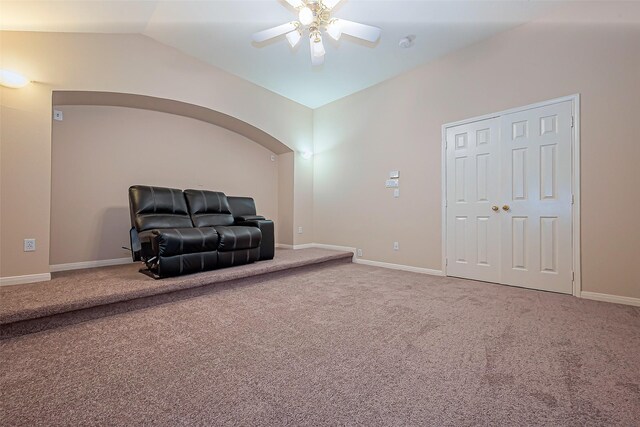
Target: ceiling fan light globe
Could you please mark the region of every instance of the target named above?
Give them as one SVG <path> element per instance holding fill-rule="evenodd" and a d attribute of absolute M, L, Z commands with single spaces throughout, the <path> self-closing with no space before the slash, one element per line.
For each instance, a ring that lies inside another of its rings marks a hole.
<path fill-rule="evenodd" d="M 286 34 L 286 37 L 291 47 L 293 48 L 297 45 L 301 38 L 301 34 L 300 34 L 299 30 L 295 30 Z"/>
<path fill-rule="evenodd" d="M 326 30 L 329 35 L 335 40 L 338 41 L 342 35 L 342 31 L 339 20 L 333 20 L 327 25 Z"/>
<path fill-rule="evenodd" d="M 317 57 L 321 57 L 325 55 L 325 50 L 324 46 L 320 37 L 316 38 L 318 39 L 312 39 L 312 52 L 313 56 Z"/>
<path fill-rule="evenodd" d="M 313 12 L 310 8 L 305 6 L 301 10 L 300 8 L 299 17 L 300 22 L 304 25 L 309 25 L 314 21 L 314 17 Z"/>

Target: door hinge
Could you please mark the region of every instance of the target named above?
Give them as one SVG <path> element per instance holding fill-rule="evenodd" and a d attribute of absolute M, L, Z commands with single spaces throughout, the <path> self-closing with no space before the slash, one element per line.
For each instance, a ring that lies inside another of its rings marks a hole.
<path fill-rule="evenodd" d="M 575 272 L 572 271 L 572 282 L 576 281 L 575 280 Z"/>
<path fill-rule="evenodd" d="M 448 266 L 448 258 L 445 258 L 445 266 Z"/>
<path fill-rule="evenodd" d="M 571 204 L 573 205 L 575 202 L 575 198 L 573 194 L 571 196 Z"/>
<path fill-rule="evenodd" d="M 573 115 L 571 118 L 571 127 L 572 129 L 575 125 L 575 118 Z"/>

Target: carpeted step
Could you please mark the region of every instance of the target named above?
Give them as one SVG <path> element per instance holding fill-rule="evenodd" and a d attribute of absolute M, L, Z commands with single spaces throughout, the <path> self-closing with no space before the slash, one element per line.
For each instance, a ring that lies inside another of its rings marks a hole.
<path fill-rule="evenodd" d="M 272 260 L 173 278 L 155 280 L 139 272 L 140 264 L 131 264 L 58 273 L 49 281 L 0 289 L 0 339 L 8 338 L 138 309 L 194 296 L 203 292 L 209 292 L 220 284 L 233 284 L 242 279 L 253 279 L 250 283 L 259 283 L 266 275 L 289 274 L 301 268 L 320 268 L 337 263 L 351 263 L 353 253 L 320 249 L 285 250 L 279 249 Z"/>

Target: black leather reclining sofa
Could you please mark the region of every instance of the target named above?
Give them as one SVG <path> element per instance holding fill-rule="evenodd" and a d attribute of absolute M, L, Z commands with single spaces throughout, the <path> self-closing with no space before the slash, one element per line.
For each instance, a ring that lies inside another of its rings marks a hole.
<path fill-rule="evenodd" d="M 147 268 L 141 271 L 155 278 L 174 276 L 253 262 L 273 258 L 275 251 L 274 222 L 257 215 L 254 200 L 248 197 L 230 197 L 221 192 L 188 189 L 184 191 L 177 189 L 136 185 L 129 188 L 129 201 L 132 227 L 130 231 L 132 256 L 134 261 L 144 261 Z"/>

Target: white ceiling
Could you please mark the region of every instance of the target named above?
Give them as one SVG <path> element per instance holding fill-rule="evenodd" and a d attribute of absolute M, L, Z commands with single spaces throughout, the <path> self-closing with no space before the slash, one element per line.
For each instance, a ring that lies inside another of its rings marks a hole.
<path fill-rule="evenodd" d="M 334 16 L 380 27 L 383 35 L 376 45 L 343 36 L 338 43 L 325 36 L 326 55 L 324 66 L 311 67 L 308 43 L 300 43 L 296 49 L 291 49 L 283 36 L 260 45 L 252 44 L 252 33 L 296 19 L 294 11 L 284 0 L 209 0 L 137 1 L 119 0 L 49 1 L 1 0 L 0 5 L 0 28 L 7 30 L 118 33 L 141 33 L 311 108 L 315 108 L 373 85 L 419 65 L 518 25 L 550 14 L 561 2 L 510 0 L 495 1 L 475 0 L 423 1 L 417 0 L 344 0 L 334 9 Z M 399 39 L 410 34 L 417 35 L 415 46 L 409 49 L 398 48 Z"/>

